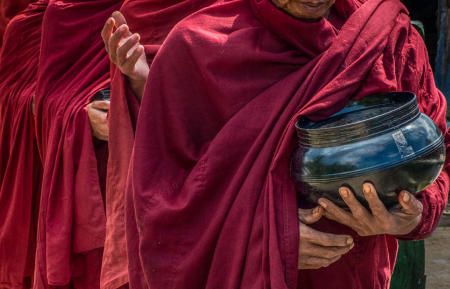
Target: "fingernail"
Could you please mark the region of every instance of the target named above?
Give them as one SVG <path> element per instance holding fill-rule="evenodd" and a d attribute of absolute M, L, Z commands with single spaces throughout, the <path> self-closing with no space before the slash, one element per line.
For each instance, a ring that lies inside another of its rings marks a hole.
<path fill-rule="evenodd" d="M 371 193 L 371 188 L 369 184 L 365 183 L 364 185 L 363 183 L 363 189 L 364 193 Z"/>
<path fill-rule="evenodd" d="M 136 40 L 140 37 L 136 34 L 133 34 L 131 38 L 134 40 Z"/>
<path fill-rule="evenodd" d="M 324 208 L 326 209 L 327 207 L 327 205 L 324 201 L 320 200 L 319 199 L 319 204 Z"/>
<path fill-rule="evenodd" d="M 346 244 L 349 245 L 353 243 L 353 239 L 352 238 L 348 238 L 346 241 Z"/>
<path fill-rule="evenodd" d="M 340 188 L 339 191 L 340 193 L 343 198 L 347 198 L 348 196 L 348 190 L 345 188 Z"/>
<path fill-rule="evenodd" d="M 410 199 L 410 197 L 408 193 L 404 192 L 403 195 L 403 200 L 405 203 L 409 201 Z"/>

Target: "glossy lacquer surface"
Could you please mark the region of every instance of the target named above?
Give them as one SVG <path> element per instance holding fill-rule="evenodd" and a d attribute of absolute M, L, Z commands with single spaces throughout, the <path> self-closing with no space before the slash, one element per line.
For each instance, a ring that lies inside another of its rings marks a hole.
<path fill-rule="evenodd" d="M 374 184 L 383 203 L 389 208 L 396 204 L 398 191 L 405 189 L 413 193 L 421 191 L 434 182 L 443 167 L 445 156 L 445 149 L 442 133 L 430 118 L 419 111 L 415 96 L 411 93 L 393 93 L 369 97 L 363 100 L 353 102 L 341 112 L 324 121 L 314 122 L 301 118 L 297 124 L 298 146 L 292 157 L 291 172 L 301 198 L 305 198 L 315 204 L 320 197 L 326 197 L 340 206 L 346 207 L 338 193 L 338 188 L 343 185 L 349 186 L 361 202 L 366 205 L 362 192 L 362 185 L 367 180 Z"/>

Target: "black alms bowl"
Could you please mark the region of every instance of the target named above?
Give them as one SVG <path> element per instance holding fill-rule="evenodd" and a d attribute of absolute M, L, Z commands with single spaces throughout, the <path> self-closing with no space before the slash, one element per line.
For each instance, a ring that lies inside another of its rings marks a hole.
<path fill-rule="evenodd" d="M 423 190 L 435 181 L 444 165 L 445 157 L 445 146 L 441 131 L 430 118 L 420 112 L 415 95 L 407 92 L 400 92 L 368 97 L 358 101 L 352 101 L 344 110 L 323 121 L 315 122 L 302 118 L 296 124 L 298 139 L 298 146 L 292 158 L 291 173 L 301 198 L 316 203 L 320 197 L 325 197 L 342 207 L 347 207 L 338 194 L 339 187 L 343 185 L 349 186 L 363 205 L 368 206 L 362 193 L 362 184 L 367 181 L 373 182 L 383 203 L 389 208 L 398 203 L 397 195 L 402 190 L 406 190 L 414 194 Z"/>

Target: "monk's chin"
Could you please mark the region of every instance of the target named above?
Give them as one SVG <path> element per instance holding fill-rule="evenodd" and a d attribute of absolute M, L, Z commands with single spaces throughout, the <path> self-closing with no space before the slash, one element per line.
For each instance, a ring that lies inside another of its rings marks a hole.
<path fill-rule="evenodd" d="M 289 14 L 298 19 L 302 20 L 313 21 L 318 20 L 327 15 L 329 10 L 328 5 L 325 4 L 327 3 L 323 3 L 315 5 L 310 5 L 307 3 L 295 3 L 295 8 L 293 7 L 290 9 L 285 9 Z"/>

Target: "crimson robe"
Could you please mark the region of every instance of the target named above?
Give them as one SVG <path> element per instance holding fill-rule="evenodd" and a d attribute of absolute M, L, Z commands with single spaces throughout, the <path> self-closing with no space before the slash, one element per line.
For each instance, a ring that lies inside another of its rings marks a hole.
<path fill-rule="evenodd" d="M 99 288 L 102 254 L 105 237 L 105 216 L 101 176 L 106 173 L 99 170 L 107 161 L 106 143 L 94 142 L 87 114 L 86 107 L 95 93 L 109 87 L 109 61 L 100 34 L 103 25 L 112 12 L 120 8 L 121 0 L 101 0 L 90 1 L 64 0 L 51 0 L 44 17 L 42 32 L 42 42 L 38 84 L 36 96 L 36 128 L 39 152 L 43 163 L 43 173 L 36 262 L 35 288 L 48 288 L 63 287 L 88 289 Z"/>
<path fill-rule="evenodd" d="M 0 0 L 0 47 L 2 46 L 4 39 L 3 39 L 6 28 L 7 25 L 12 18 L 17 14 L 26 8 L 29 3 L 35 2 L 35 0 Z"/>
<path fill-rule="evenodd" d="M 210 7 L 183 20 L 172 30 L 153 61 L 139 113 L 129 175 L 130 185 L 127 195 L 127 242 L 130 266 L 130 283 L 132 288 L 170 289 L 193 288 L 221 289 L 256 288 L 290 289 L 301 288 L 315 289 L 332 288 L 388 288 L 396 256 L 397 242 L 393 236 L 358 237 L 350 229 L 324 219 L 315 227 L 323 231 L 339 233 L 351 233 L 355 238 L 355 247 L 337 262 L 321 270 L 297 271 L 299 237 L 296 193 L 289 171 L 290 158 L 296 143 L 294 124 L 300 115 L 315 120 L 324 119 L 343 108 L 350 99 L 359 99 L 369 95 L 397 91 L 411 91 L 416 94 L 421 110 L 433 119 L 445 135 L 447 146 L 449 142 L 445 121 L 446 102 L 443 96 L 435 87 L 424 43 L 419 35 L 411 26 L 406 8 L 397 0 L 337 0 L 328 19 L 306 22 L 296 19 L 276 8 L 270 0 L 230 0 Z M 417 196 L 424 206 L 422 223 L 404 239 L 425 238 L 435 228 L 446 202 L 449 184 L 448 162 L 436 182 Z"/>
<path fill-rule="evenodd" d="M 134 141 L 134 132 L 140 104 L 129 86 L 128 80 L 121 73 L 119 69 L 113 66 L 111 85 L 111 105 L 109 117 L 110 134 L 109 139 L 109 152 L 106 194 L 106 210 L 107 224 L 105 245 L 102 270 L 101 287 L 107 289 L 115 289 L 128 282 L 128 265 L 125 235 L 125 214 L 124 209 L 126 184 L 131 153 Z M 141 42 L 144 46 L 148 63 L 151 64 L 159 48 L 173 27 L 181 20 L 190 14 L 218 0 L 187 0 L 183 1 L 175 0 L 167 0 L 162 3 L 149 0 L 129 0 L 124 2 L 120 10 L 124 15 L 132 33 L 139 33 L 141 37 Z"/>
<path fill-rule="evenodd" d="M 47 0 L 42 0 L 30 5 L 10 21 L 6 30 L 2 49 L 0 55 L 0 121 L 0 288 L 16 289 L 30 288 L 33 273 L 36 242 L 37 212 L 39 205 L 39 197 L 41 174 L 41 163 L 37 150 L 34 129 L 34 119 L 31 108 L 33 96 L 35 93 L 41 36 L 41 26 L 44 13 L 47 6 Z"/>

